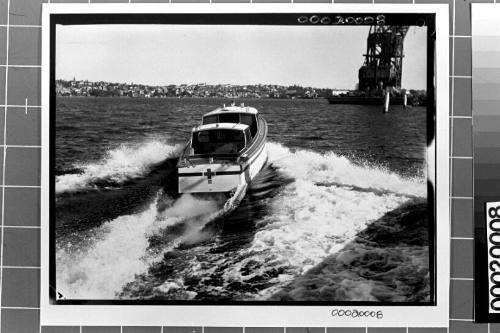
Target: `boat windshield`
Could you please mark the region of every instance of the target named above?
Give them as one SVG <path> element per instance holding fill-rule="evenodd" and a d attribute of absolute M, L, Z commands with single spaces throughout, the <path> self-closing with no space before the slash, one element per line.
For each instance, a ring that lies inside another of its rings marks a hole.
<path fill-rule="evenodd" d="M 203 117 L 203 124 L 209 124 L 216 123 L 218 122 L 218 118 L 217 115 L 213 115 L 211 116 L 207 116 Z"/>
<path fill-rule="evenodd" d="M 245 136 L 243 131 L 231 129 L 219 129 L 215 130 L 208 130 L 193 132 L 192 145 L 195 154 L 222 154 L 220 155 L 229 154 L 236 154 L 245 147 Z"/>
<path fill-rule="evenodd" d="M 252 138 L 256 136 L 257 130 L 257 120 L 255 114 L 235 113 L 224 113 L 224 114 L 205 116 L 202 122 L 203 125 L 217 123 L 239 123 L 244 124 L 249 126 Z"/>
<path fill-rule="evenodd" d="M 224 114 L 219 114 L 219 122 L 222 123 L 239 123 L 239 113 L 222 113 Z"/>
<path fill-rule="evenodd" d="M 257 131 L 257 123 L 255 115 L 249 114 L 241 114 L 241 119 L 240 123 L 244 124 L 249 126 L 251 134 L 252 138 L 253 137 L 256 135 Z"/>

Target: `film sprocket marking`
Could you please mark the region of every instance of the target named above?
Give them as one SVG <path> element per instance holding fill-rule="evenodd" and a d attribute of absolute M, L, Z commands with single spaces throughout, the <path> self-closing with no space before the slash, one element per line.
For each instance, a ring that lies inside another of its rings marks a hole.
<path fill-rule="evenodd" d="M 487 239 L 489 277 L 489 292 L 488 296 L 489 302 L 489 313 L 500 313 L 500 202 L 486 202 L 486 209 Z"/>

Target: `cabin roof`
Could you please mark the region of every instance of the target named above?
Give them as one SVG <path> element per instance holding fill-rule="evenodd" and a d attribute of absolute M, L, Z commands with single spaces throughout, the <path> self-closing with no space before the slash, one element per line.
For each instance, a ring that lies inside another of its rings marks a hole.
<path fill-rule="evenodd" d="M 193 129 L 193 131 L 213 130 L 216 129 L 230 129 L 243 131 L 249 127 L 248 125 L 237 123 L 239 124 L 233 123 L 215 123 L 211 124 L 201 125 Z"/>
<path fill-rule="evenodd" d="M 253 108 L 254 107 L 242 106 L 224 106 L 226 107 L 218 108 L 203 115 L 205 116 L 203 117 L 217 114 L 230 113 L 243 113 L 254 114 L 254 115 L 258 113 L 257 109 Z"/>

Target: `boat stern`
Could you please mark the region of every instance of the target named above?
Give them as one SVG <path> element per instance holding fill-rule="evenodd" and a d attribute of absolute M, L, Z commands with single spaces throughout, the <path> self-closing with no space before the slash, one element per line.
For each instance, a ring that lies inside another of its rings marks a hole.
<path fill-rule="evenodd" d="M 178 166 L 178 189 L 179 193 L 207 193 L 230 192 L 236 188 L 245 181 L 244 174 L 242 167 L 238 164 L 208 163 L 204 163 L 186 166 Z"/>

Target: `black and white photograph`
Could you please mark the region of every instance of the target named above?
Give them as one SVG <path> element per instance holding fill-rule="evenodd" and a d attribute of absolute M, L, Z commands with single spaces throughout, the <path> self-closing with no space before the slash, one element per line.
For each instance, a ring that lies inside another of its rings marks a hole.
<path fill-rule="evenodd" d="M 51 133 L 51 292 L 56 304 L 101 304 L 108 301 L 153 304 L 328 304 L 435 305 L 435 161 L 434 20 L 432 15 L 381 13 L 236 15 L 157 15 L 151 20 L 135 16 L 102 18 L 89 15 L 59 16 L 52 30 Z"/>

